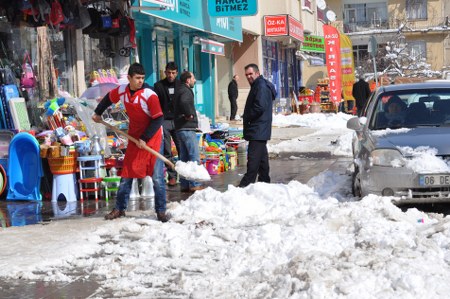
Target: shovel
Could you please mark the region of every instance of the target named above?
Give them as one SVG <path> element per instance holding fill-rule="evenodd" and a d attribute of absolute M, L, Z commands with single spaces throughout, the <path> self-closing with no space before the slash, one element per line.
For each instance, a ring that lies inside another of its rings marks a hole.
<path fill-rule="evenodd" d="M 203 171 L 207 171 L 203 169 L 202 170 L 199 164 L 197 168 L 193 165 L 188 165 L 184 162 L 179 161 L 177 164 L 180 163 L 179 167 L 176 168 L 173 163 L 158 152 L 149 147 L 145 144 L 144 149 L 148 151 L 164 162 L 172 169 L 178 172 L 178 174 L 188 180 L 195 181 L 209 181 L 210 179 L 209 175 L 205 178 Z M 123 135 L 136 144 L 140 141 L 138 140 L 108 123 L 100 119 L 100 123 L 117 133 Z"/>
<path fill-rule="evenodd" d="M 124 136 L 136 144 L 136 145 L 139 144 L 139 140 L 118 129 L 110 124 L 100 119 L 100 123 L 107 127 L 115 132 Z M 146 150 L 160 159 L 170 167 L 170 168 L 175 170 L 175 166 L 173 163 L 158 152 L 146 145 L 144 145 L 144 149 Z"/>

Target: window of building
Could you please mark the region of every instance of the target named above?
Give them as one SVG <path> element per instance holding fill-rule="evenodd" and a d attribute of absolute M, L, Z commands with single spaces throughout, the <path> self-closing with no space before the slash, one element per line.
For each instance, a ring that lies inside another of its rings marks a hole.
<path fill-rule="evenodd" d="M 411 20 L 420 19 L 427 19 L 427 0 L 406 0 L 406 14 L 407 18 Z"/>
<path fill-rule="evenodd" d="M 324 10 L 322 10 L 318 9 L 317 12 L 317 16 L 318 20 L 324 22 L 324 23 L 326 22 L 325 19 L 325 14 Z"/>
<path fill-rule="evenodd" d="M 307 8 L 311 10 L 312 7 L 311 2 L 310 0 L 303 0 L 303 8 Z"/>
<path fill-rule="evenodd" d="M 417 61 L 421 59 L 425 59 L 427 58 L 426 47 L 426 43 L 422 41 L 418 41 L 414 42 L 408 42 L 409 51 L 410 57 L 416 60 Z"/>
<path fill-rule="evenodd" d="M 366 62 L 369 57 L 368 50 L 368 46 L 366 45 L 355 45 L 357 46 L 353 46 L 354 62 L 355 66 L 360 66 L 365 65 Z"/>
<path fill-rule="evenodd" d="M 371 25 L 379 25 L 387 20 L 387 6 L 386 2 L 379 2 L 375 3 L 351 4 L 344 4 L 344 23 L 349 24 L 357 24 L 362 26 Z"/>
<path fill-rule="evenodd" d="M 277 45 L 276 43 L 269 40 L 264 39 L 262 40 L 263 48 L 263 64 L 264 62 L 263 69 L 263 76 L 273 83 L 275 79 L 274 74 L 276 73 L 277 69 L 275 62 L 277 58 Z"/>

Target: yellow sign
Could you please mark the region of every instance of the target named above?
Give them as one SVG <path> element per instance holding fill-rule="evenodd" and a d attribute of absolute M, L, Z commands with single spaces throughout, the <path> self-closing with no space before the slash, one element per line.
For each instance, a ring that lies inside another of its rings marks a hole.
<path fill-rule="evenodd" d="M 352 43 L 348 36 L 340 32 L 341 63 L 342 83 L 342 88 L 343 96 L 345 100 L 354 100 L 352 93 L 353 84 L 355 83 L 354 66 L 354 60 L 353 56 Z"/>

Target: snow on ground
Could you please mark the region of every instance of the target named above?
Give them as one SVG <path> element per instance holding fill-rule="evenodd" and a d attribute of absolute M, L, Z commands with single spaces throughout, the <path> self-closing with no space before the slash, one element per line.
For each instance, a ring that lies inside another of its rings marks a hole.
<path fill-rule="evenodd" d="M 426 214 L 414 208 L 404 212 L 391 203 L 390 198 L 370 195 L 357 202 L 350 194 L 348 176 L 326 171 L 304 184 L 294 181 L 284 184 L 257 183 L 244 188 L 229 186 L 227 191 L 219 192 L 211 188 L 195 192 L 186 202 L 170 203 L 168 207 L 172 219 L 167 223 L 159 223 L 152 212 L 129 213 L 130 216 L 108 222 L 98 218 L 77 220 L 56 221 L 49 224 L 1 229 L 0 277 L 68 281 L 74 280 L 74 270 L 84 269 L 86 279 L 90 275 L 98 276 L 103 288 L 111 288 L 117 296 L 140 298 L 168 297 L 173 298 L 447 298 L 450 291 L 450 219 L 439 214 Z M 346 118 L 339 114 L 329 114 L 320 123 L 321 128 L 313 135 L 299 138 L 321 151 L 347 152 L 349 137 L 334 139 L 338 141 L 331 145 L 323 141 L 320 134 L 331 135 L 336 126 L 344 136 L 350 133 L 344 129 Z M 304 121 L 314 127 L 310 114 L 294 118 L 277 116 L 274 121 L 287 123 L 292 118 L 297 126 Z M 284 146 L 278 145 L 277 150 L 286 151 Z M 304 151 L 305 147 L 298 147 L 296 152 Z M 291 152 L 296 147 L 286 144 Z"/>
<path fill-rule="evenodd" d="M 313 113 L 304 115 L 292 114 L 287 116 L 279 115 L 274 116 L 273 125 L 278 127 L 297 126 L 312 128 L 318 129 L 314 133 L 278 143 L 274 145 L 268 144 L 269 152 L 277 154 L 283 152 L 330 152 L 335 155 L 351 156 L 352 152 L 351 147 L 351 142 L 354 132 L 346 128 L 346 121 L 354 116 L 342 113 L 333 114 L 323 113 Z"/>

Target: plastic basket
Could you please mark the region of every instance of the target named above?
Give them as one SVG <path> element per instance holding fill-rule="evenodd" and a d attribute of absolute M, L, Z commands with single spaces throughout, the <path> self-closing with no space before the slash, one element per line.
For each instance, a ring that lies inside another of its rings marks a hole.
<path fill-rule="evenodd" d="M 77 155 L 76 151 L 70 151 L 68 156 L 56 158 L 48 158 L 49 167 L 52 174 L 68 174 L 77 172 L 77 165 L 78 167 L 77 159 Z"/>

